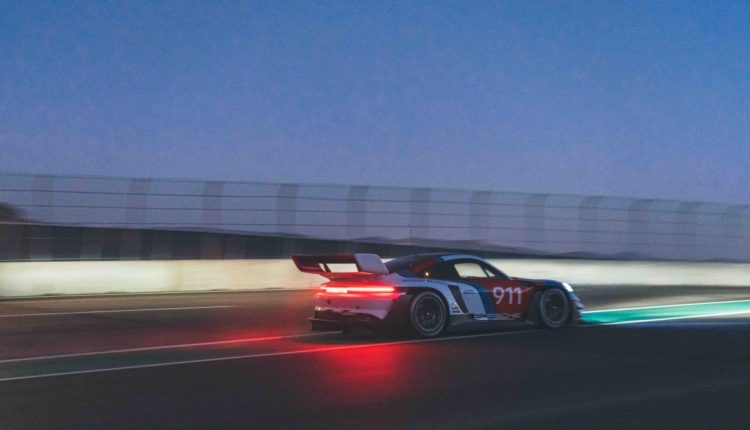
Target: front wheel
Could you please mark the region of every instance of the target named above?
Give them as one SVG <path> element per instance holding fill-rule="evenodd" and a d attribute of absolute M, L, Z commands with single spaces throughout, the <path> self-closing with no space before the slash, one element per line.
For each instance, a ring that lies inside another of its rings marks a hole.
<path fill-rule="evenodd" d="M 540 297 L 538 303 L 538 320 L 544 327 L 551 328 L 558 328 L 563 326 L 568 322 L 570 315 L 570 304 L 566 295 L 561 289 L 551 288 L 543 292 Z"/>
<path fill-rule="evenodd" d="M 448 317 L 446 307 L 441 298 L 436 293 L 430 292 L 424 292 L 417 295 L 412 301 L 409 314 L 411 325 L 415 332 L 422 337 L 435 337 L 442 333 L 446 326 Z"/>

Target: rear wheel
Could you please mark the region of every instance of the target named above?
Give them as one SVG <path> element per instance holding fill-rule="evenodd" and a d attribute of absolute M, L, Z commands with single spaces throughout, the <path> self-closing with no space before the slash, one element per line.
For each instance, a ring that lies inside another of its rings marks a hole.
<path fill-rule="evenodd" d="M 551 288 L 542 293 L 538 302 L 538 320 L 544 327 L 551 328 L 558 328 L 563 326 L 568 322 L 570 315 L 570 304 L 566 295 L 561 289 Z"/>
<path fill-rule="evenodd" d="M 419 335 L 423 337 L 435 337 L 442 333 L 446 326 L 448 317 L 446 307 L 441 297 L 434 293 L 429 291 L 418 294 L 411 303 L 409 315 L 412 328 Z"/>

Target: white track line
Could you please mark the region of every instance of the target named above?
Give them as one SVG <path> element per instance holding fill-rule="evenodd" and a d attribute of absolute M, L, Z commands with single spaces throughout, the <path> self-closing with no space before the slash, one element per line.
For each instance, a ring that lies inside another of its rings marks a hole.
<path fill-rule="evenodd" d="M 127 309 L 102 310 L 86 311 L 55 312 L 20 314 L 12 314 L 0 315 L 0 318 L 12 318 L 35 317 L 58 316 L 76 315 L 97 314 L 120 313 L 145 312 L 162 311 L 179 311 L 188 310 L 211 309 L 231 308 L 237 306 L 231 305 L 217 305 L 213 306 L 204 306 L 182 307 L 149 308 Z"/>
<path fill-rule="evenodd" d="M 114 298 L 133 298 L 138 296 L 167 295 L 197 295 L 220 294 L 237 294 L 254 293 L 285 292 L 318 291 L 319 287 L 270 287 L 265 288 L 238 290 L 206 290 L 184 291 L 154 291 L 132 292 L 97 293 L 83 294 L 57 294 L 1 297 L 0 301 L 41 301 L 49 299 L 54 300 L 54 299 L 99 298 L 103 299 Z"/>
<path fill-rule="evenodd" d="M 724 304 L 733 303 L 746 302 L 750 303 L 750 299 L 743 299 L 741 300 L 719 301 L 711 302 L 689 303 L 680 304 L 660 305 L 637 307 L 620 308 L 610 309 L 595 310 L 587 311 L 583 311 L 582 314 L 601 313 L 623 311 L 638 310 L 667 308 L 687 306 L 696 306 L 705 305 Z"/>
<path fill-rule="evenodd" d="M 137 365 L 64 372 L 1 378 L 0 382 L 5 382 L 56 377 L 121 371 L 205 363 L 235 360 L 297 355 L 366 348 L 371 347 L 389 346 L 433 342 L 500 336 L 504 336 L 525 333 L 541 332 L 545 330 L 526 330 L 520 331 L 493 333 L 425 339 L 421 339 L 400 341 L 377 343 L 326 347 L 302 350 L 252 354 L 201 359 L 156 363 Z"/>
<path fill-rule="evenodd" d="M 735 315 L 750 314 L 750 310 L 745 310 L 741 311 L 735 311 L 719 313 L 705 314 L 658 318 L 650 319 L 636 320 L 616 322 L 592 324 L 588 326 L 591 327 L 617 325 L 636 324 L 643 323 L 689 319 L 695 319 Z"/>
<path fill-rule="evenodd" d="M 74 353 L 43 356 L 26 357 L 0 360 L 0 364 L 20 362 L 82 357 L 91 356 L 114 354 L 174 349 L 209 346 L 216 346 L 236 344 L 289 339 L 316 336 L 325 336 L 327 333 L 304 333 L 306 334 L 270 336 L 253 338 L 246 338 L 222 341 L 213 341 L 157 346 L 141 347 L 111 350 Z"/>

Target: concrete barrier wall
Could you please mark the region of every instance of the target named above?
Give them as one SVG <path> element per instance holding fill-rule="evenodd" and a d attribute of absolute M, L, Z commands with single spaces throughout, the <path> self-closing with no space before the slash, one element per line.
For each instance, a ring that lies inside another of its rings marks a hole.
<path fill-rule="evenodd" d="M 575 284 L 602 285 L 661 285 L 726 286 L 750 287 L 750 264 L 712 263 L 683 263 L 631 261 L 569 260 L 491 260 L 494 264 L 511 276 L 542 279 L 556 279 Z"/>
<path fill-rule="evenodd" d="M 0 263 L 0 297 L 11 297 L 45 295 L 76 294 L 142 293 L 238 290 L 256 290 L 276 288 L 310 288 L 318 284 L 324 278 L 299 272 L 289 260 L 172 260 L 168 261 L 119 261 L 29 262 Z"/>
<path fill-rule="evenodd" d="M 183 260 L 179 261 L 22 262 L 18 263 L 0 263 L 0 297 L 77 294 L 141 293 L 313 288 L 324 280 L 321 276 L 299 273 L 290 260 Z M 750 264 L 638 262 L 590 261 L 580 260 L 492 260 L 494 264 L 511 276 L 562 280 L 574 284 L 629 285 L 697 285 L 750 286 Z"/>

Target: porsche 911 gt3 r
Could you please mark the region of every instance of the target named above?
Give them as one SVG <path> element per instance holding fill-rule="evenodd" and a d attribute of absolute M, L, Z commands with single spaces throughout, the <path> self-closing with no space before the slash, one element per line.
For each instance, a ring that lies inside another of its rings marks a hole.
<path fill-rule="evenodd" d="M 469 255 L 445 254 L 426 254 L 405 256 L 385 262 L 376 254 L 351 254 L 347 255 L 299 255 L 291 257 L 300 271 L 325 276 L 329 281 L 321 285 L 321 291 L 316 294 L 312 329 L 316 331 L 350 330 L 352 326 L 359 325 L 385 329 L 410 326 L 419 336 L 433 337 L 445 332 L 466 329 L 493 328 L 521 324 L 534 324 L 553 329 L 580 320 L 583 305 L 570 285 L 560 281 L 523 279 L 510 277 L 481 258 Z"/>

